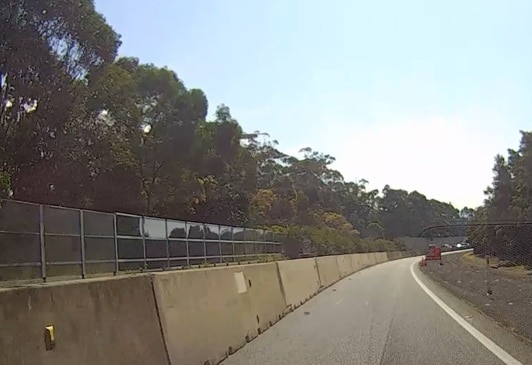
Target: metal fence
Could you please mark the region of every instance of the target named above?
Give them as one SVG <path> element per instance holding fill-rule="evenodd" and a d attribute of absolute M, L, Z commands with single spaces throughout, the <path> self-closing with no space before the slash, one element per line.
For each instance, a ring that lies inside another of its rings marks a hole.
<path fill-rule="evenodd" d="M 262 256 L 280 253 L 282 236 L 265 230 L 158 218 L 119 213 L 108 213 L 7 200 L 0 200 L 0 281 L 13 280 L 44 279 L 56 276 L 79 276 L 84 278 L 88 275 L 102 273 L 117 273 L 122 271 L 151 270 L 215 263 L 228 263 L 258 259 Z"/>
<path fill-rule="evenodd" d="M 439 282 L 456 295 L 470 302 L 483 312 L 509 328 L 514 332 L 532 340 L 532 314 L 530 310 L 532 303 L 532 222 L 473 222 L 469 224 L 426 229 L 429 234 L 443 230 L 459 232 L 465 235 L 464 240 L 460 243 L 460 248 L 471 248 L 474 250 L 443 257 L 443 265 L 428 265 L 422 268 L 429 276 Z"/>

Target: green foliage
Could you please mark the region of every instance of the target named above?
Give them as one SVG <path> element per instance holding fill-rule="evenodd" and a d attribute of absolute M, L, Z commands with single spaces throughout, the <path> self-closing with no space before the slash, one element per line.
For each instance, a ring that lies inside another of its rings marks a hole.
<path fill-rule="evenodd" d="M 0 174 L 10 176 L 11 186 L 15 197 L 26 200 L 41 200 L 52 203 L 82 203 L 87 190 L 85 165 L 91 158 L 91 150 L 98 147 L 98 142 L 86 133 L 94 133 L 101 137 L 100 131 L 86 118 L 87 84 L 96 83 L 104 69 L 114 61 L 119 43 L 119 37 L 96 11 L 92 0 L 71 1 L 67 0 L 15 0 L 2 3 L 0 10 L 0 81 L 2 87 L 0 117 Z M 75 188 L 83 190 L 72 193 Z"/>
<path fill-rule="evenodd" d="M 7 173 L 3 172 L 0 172 L 0 198 L 8 198 L 9 196 L 9 192 L 11 191 L 10 186 L 10 177 Z"/>
<path fill-rule="evenodd" d="M 508 158 L 501 155 L 496 155 L 493 171 L 494 175 L 492 184 L 485 190 L 486 198 L 484 205 L 470 215 L 470 221 L 475 224 L 468 228 L 468 236 L 478 254 L 488 253 L 497 256 L 502 259 L 515 263 L 532 265 L 532 249 L 529 238 L 532 233 L 532 227 L 530 223 L 532 219 L 532 132 L 521 132 L 521 142 L 518 150 L 508 150 Z"/>
<path fill-rule="evenodd" d="M 280 152 L 277 142 L 262 132 L 245 133 L 226 105 L 219 105 L 214 114 L 214 120 L 207 120 L 208 99 L 201 89 L 188 89 L 174 71 L 141 62 L 133 57 L 116 59 L 119 37 L 94 8 L 92 0 L 14 0 L 3 6 L 0 16 L 3 37 L 0 41 L 1 118 L 0 123 L 0 197 L 12 195 L 15 199 L 109 211 L 117 211 L 225 224 L 258 226 L 286 234 L 293 240 L 309 240 L 320 254 L 399 249 L 390 239 L 397 236 L 416 235 L 427 226 L 459 218 L 461 213 L 448 204 L 428 199 L 417 192 L 409 193 L 386 186 L 382 192 L 366 189 L 367 181 L 347 182 L 339 172 L 331 168 L 335 157 L 304 147 L 296 157 Z"/>
<path fill-rule="evenodd" d="M 309 239 L 311 243 L 311 250 L 318 255 L 345 254 L 384 251 L 396 251 L 405 249 L 404 245 L 388 239 L 361 238 L 359 233 L 355 230 L 338 229 L 326 226 L 292 226 L 282 232 L 287 234 L 287 240 L 290 242 L 302 242 Z"/>

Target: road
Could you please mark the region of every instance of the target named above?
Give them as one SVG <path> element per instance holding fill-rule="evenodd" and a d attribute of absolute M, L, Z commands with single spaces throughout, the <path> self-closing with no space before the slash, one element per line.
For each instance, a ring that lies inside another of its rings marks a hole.
<path fill-rule="evenodd" d="M 356 273 L 332 286 L 300 307 L 253 341 L 224 361 L 222 365 L 238 365 L 261 364 L 267 365 L 350 364 L 388 364 L 392 365 L 440 364 L 459 365 L 484 364 L 532 364 L 532 348 L 461 301 L 455 298 L 425 277 L 414 264 L 418 259 L 409 258 L 378 265 Z M 456 313 L 492 340 L 509 355 L 504 362 L 468 332 L 432 299 L 414 278 L 414 274 L 430 290 Z"/>

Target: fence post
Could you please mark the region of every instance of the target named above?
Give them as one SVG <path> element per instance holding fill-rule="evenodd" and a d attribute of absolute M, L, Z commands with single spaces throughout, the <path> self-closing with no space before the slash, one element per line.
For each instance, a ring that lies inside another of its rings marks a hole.
<path fill-rule="evenodd" d="M 244 227 L 243 230 L 243 241 L 240 243 L 243 244 L 244 257 L 242 258 L 242 262 L 246 263 L 245 262 L 248 258 L 248 254 L 247 249 L 249 245 L 248 241 L 248 237 L 247 228 Z M 255 249 L 253 244 L 253 246 L 253 252 Z"/>
<path fill-rule="evenodd" d="M 113 225 L 114 233 L 113 231 L 114 238 L 113 236 L 114 242 L 115 260 L 115 264 L 114 275 L 117 275 L 119 271 L 119 254 L 118 250 L 117 231 L 117 217 L 116 213 L 113 213 Z"/>
<path fill-rule="evenodd" d="M 234 256 L 236 255 L 235 250 L 234 230 L 234 227 L 231 227 L 231 233 L 232 251 L 232 261 L 235 262 L 237 261 L 237 258 Z"/>
<path fill-rule="evenodd" d="M 263 248 L 262 251 L 263 254 L 267 254 L 268 248 L 267 250 L 266 235 L 266 230 L 262 230 L 262 237 L 261 239 Z"/>
<path fill-rule="evenodd" d="M 190 258 L 189 239 L 189 226 L 188 221 L 184 221 L 185 227 L 185 237 L 186 253 L 186 257 L 187 267 L 190 267 Z"/>
<path fill-rule="evenodd" d="M 253 254 L 255 259 L 258 252 L 256 241 L 256 231 L 252 229 L 250 229 L 250 233 L 249 234 L 245 234 L 246 240 L 247 245 L 249 241 L 249 244 L 250 242 L 253 248 L 252 251 L 252 256 Z M 249 239 L 251 240 L 248 241 L 248 238 Z"/>
<path fill-rule="evenodd" d="M 490 279 L 490 259 L 493 252 L 493 250 L 491 246 L 491 240 L 488 240 L 485 247 L 485 273 L 486 289 L 487 295 L 491 298 L 492 293 L 493 295 Z M 497 232 L 495 227 L 492 228 L 494 238 L 497 239 L 496 235 L 496 231 Z"/>
<path fill-rule="evenodd" d="M 45 242 L 45 238 L 44 215 L 44 209 L 42 204 L 40 204 L 39 207 L 39 238 L 40 252 L 41 274 L 41 278 L 42 278 L 45 283 L 47 278 L 46 275 L 46 263 Z"/>
<path fill-rule="evenodd" d="M 80 230 L 80 241 L 81 263 L 81 275 L 84 280 L 86 276 L 86 267 L 85 246 L 85 239 L 84 218 L 84 212 L 83 210 L 79 210 Z"/>
<path fill-rule="evenodd" d="M 143 216 L 141 216 L 141 234 L 142 238 L 143 256 L 143 270 L 145 270 L 148 268 L 147 261 L 146 247 L 145 234 L 144 224 L 145 222 L 145 217 Z"/>
<path fill-rule="evenodd" d="M 206 228 L 204 223 L 201 223 L 202 227 L 203 237 L 203 246 L 204 260 L 204 264 L 208 263 L 207 262 L 207 258 L 206 243 L 205 234 Z"/>
<path fill-rule="evenodd" d="M 222 255 L 222 251 L 221 234 L 221 227 L 222 226 L 218 225 L 218 238 L 219 256 L 219 262 L 222 263 L 223 263 Z"/>
<path fill-rule="evenodd" d="M 169 268 L 171 267 L 170 260 L 169 244 L 168 225 L 168 219 L 165 219 L 165 233 L 166 247 L 167 263 L 167 267 Z"/>

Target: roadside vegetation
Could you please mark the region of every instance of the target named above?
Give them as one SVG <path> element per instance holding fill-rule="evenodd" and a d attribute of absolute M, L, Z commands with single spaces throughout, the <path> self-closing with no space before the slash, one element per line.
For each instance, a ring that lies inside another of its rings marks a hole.
<path fill-rule="evenodd" d="M 507 266 L 514 266 L 523 265 L 528 269 L 532 269 L 532 133 L 521 131 L 521 140 L 518 149 L 509 149 L 506 157 L 498 154 L 495 159 L 493 183 L 485 190 L 486 198 L 484 205 L 475 211 L 471 221 L 472 225 L 468 230 L 468 237 L 473 244 L 475 253 L 482 256 L 487 254 L 495 257 Z"/>
<path fill-rule="evenodd" d="M 115 211 L 215 223 L 266 228 L 300 239 L 310 239 L 319 254 L 403 249 L 392 238 L 402 236 L 416 236 L 427 226 L 455 222 L 468 215 L 471 209 L 457 210 L 450 204 L 426 198 L 423 194 L 385 186 L 381 191 L 368 189 L 366 180 L 348 181 L 332 167 L 335 157 L 303 145 L 296 157 L 284 153 L 276 141 L 264 131 L 244 131 L 227 106 L 219 104 L 210 118 L 208 99 L 201 89 L 187 87 L 174 70 L 150 64 L 143 64 L 135 57 L 116 58 L 121 38 L 95 9 L 92 0 L 14 0 L 3 4 L 0 13 L 0 97 L 0 197 L 49 204 L 108 211 Z"/>

